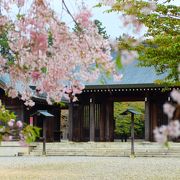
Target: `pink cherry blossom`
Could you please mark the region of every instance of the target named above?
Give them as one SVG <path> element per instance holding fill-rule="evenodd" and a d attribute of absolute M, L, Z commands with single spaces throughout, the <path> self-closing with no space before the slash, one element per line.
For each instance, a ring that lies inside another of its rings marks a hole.
<path fill-rule="evenodd" d="M 10 127 L 13 127 L 15 122 L 14 118 L 13 120 L 12 118 L 8 123 L 9 128 Z"/>
<path fill-rule="evenodd" d="M 156 128 L 154 131 L 154 133 L 156 141 L 164 143 L 167 141 L 168 137 L 172 138 L 176 138 L 180 137 L 180 120 L 178 120 L 174 119 L 176 120 L 171 120 L 167 126 L 164 125 L 159 128 Z M 172 119 L 174 115 L 174 113 L 177 109 L 175 108 L 179 106 L 176 106 L 176 107 L 168 103 L 165 103 L 163 106 L 164 113 L 166 113 L 167 114 L 169 119 Z M 177 101 L 179 105 L 179 91 L 175 90 L 173 90 L 170 94 L 174 101 Z"/>
<path fill-rule="evenodd" d="M 123 78 L 123 74 L 115 74 L 113 77 L 114 81 L 119 81 Z"/>
<path fill-rule="evenodd" d="M 12 98 L 16 98 L 18 95 L 18 94 L 17 90 L 11 88 L 11 89 L 8 90 L 8 96 Z"/>
<path fill-rule="evenodd" d="M 154 137 L 157 142 L 162 144 L 166 143 L 168 139 L 167 138 L 168 134 L 168 130 L 167 126 L 164 125 L 159 128 L 155 128 L 153 132 L 154 133 Z"/>
<path fill-rule="evenodd" d="M 20 140 L 24 140 L 24 136 L 21 130 L 19 134 Z"/>
<path fill-rule="evenodd" d="M 8 137 L 9 141 L 12 141 L 13 137 L 14 136 L 10 136 Z"/>
<path fill-rule="evenodd" d="M 143 7 L 140 11 L 142 14 L 146 15 L 150 14 L 152 10 L 148 7 Z"/>
<path fill-rule="evenodd" d="M 22 121 L 17 121 L 16 123 L 17 127 L 22 128 L 23 126 L 23 125 Z"/>
<path fill-rule="evenodd" d="M 2 139 L 5 141 L 9 141 L 9 136 L 8 135 L 4 135 L 3 137 L 2 135 Z"/>
<path fill-rule="evenodd" d="M 168 135 L 173 138 L 178 138 L 180 135 L 180 121 L 178 120 L 174 120 L 170 122 L 168 126 Z"/>
<path fill-rule="evenodd" d="M 74 96 L 72 101 L 74 102 L 78 101 L 78 98 L 75 96 Z"/>
<path fill-rule="evenodd" d="M 134 33 L 137 33 L 135 34 L 139 33 L 143 26 L 143 24 L 139 21 L 135 15 L 124 15 L 124 14 L 120 16 L 120 19 L 125 27 L 130 28 L 132 28 Z"/>
<path fill-rule="evenodd" d="M 155 0 L 151 0 L 153 1 L 149 1 L 149 7 L 152 11 L 156 10 L 157 7 L 156 2 Z"/>
<path fill-rule="evenodd" d="M 25 139 L 23 139 L 19 141 L 19 144 L 23 147 L 27 147 L 28 145 L 25 141 Z"/>
<path fill-rule="evenodd" d="M 38 80 L 40 77 L 40 72 L 36 71 L 33 71 L 31 75 L 33 79 L 34 80 Z"/>
<path fill-rule="evenodd" d="M 131 63 L 136 59 L 138 58 L 138 53 L 135 51 L 122 50 L 121 53 L 121 63 L 124 65 L 130 64 Z"/>
<path fill-rule="evenodd" d="M 72 93 L 73 89 L 72 91 L 72 88 L 64 88 L 64 91 L 69 94 Z"/>
<path fill-rule="evenodd" d="M 99 68 L 93 69 L 94 64 L 99 64 L 101 71 L 114 73 L 115 63 L 112 63 L 111 52 L 111 48 L 109 44 L 109 40 L 105 39 L 99 34 L 97 28 L 91 19 L 92 14 L 88 9 L 84 7 L 75 15 L 77 22 L 81 24 L 83 31 L 78 32 L 72 32 L 66 24 L 59 19 L 51 8 L 43 1 L 34 1 L 23 17 L 9 22 L 12 28 L 8 32 L 9 45 L 12 51 L 18 54 L 14 60 L 14 64 L 4 67 L 6 59 L 1 58 L 2 64 L 0 64 L 0 72 L 9 74 L 11 81 L 9 84 L 9 96 L 16 97 L 21 94 L 21 100 L 25 101 L 25 105 L 31 106 L 35 104 L 30 100 L 33 95 L 46 94 L 48 103 L 51 103 L 55 101 L 59 102 L 63 96 L 68 96 L 67 93 L 73 93 L 73 96 L 80 93 L 84 87 L 84 83 L 88 81 L 93 81 L 98 79 L 100 74 Z M 20 81 L 24 92 L 18 92 L 16 88 L 19 84 Z M 30 83 L 36 86 L 36 91 L 33 92 L 29 87 Z M 51 34 L 51 43 L 48 42 Z"/>
<path fill-rule="evenodd" d="M 2 16 L 1 14 L 0 19 L 0 26 L 1 28 L 7 24 L 8 22 L 8 20 L 6 16 Z"/>
<path fill-rule="evenodd" d="M 143 7 L 140 11 L 142 13 L 146 15 L 148 15 L 149 14 L 157 8 L 156 3 L 155 1 L 150 1 L 147 6 Z"/>
<path fill-rule="evenodd" d="M 35 102 L 31 101 L 33 100 L 29 100 L 24 103 L 26 106 L 30 106 L 31 107 L 35 105 Z"/>
<path fill-rule="evenodd" d="M 46 51 L 48 46 L 48 39 L 47 35 L 43 34 L 44 33 L 39 33 L 32 31 L 30 32 L 31 38 L 32 48 L 32 52 L 41 51 Z"/>
<path fill-rule="evenodd" d="M 82 93 L 82 89 L 81 89 L 78 87 L 73 87 L 73 92 L 74 96 L 76 94 L 81 94 Z"/>
<path fill-rule="evenodd" d="M 25 0 L 17 0 L 17 5 L 20 7 L 24 6 Z"/>
<path fill-rule="evenodd" d="M 6 63 L 7 62 L 6 59 L 4 59 L 0 54 L 0 60 L 1 66 L 4 66 Z"/>
<path fill-rule="evenodd" d="M 3 24 L 8 23 L 9 27 L 7 36 L 9 40 L 9 45 L 12 52 L 16 53 L 13 63 L 7 66 L 5 61 L 8 60 L 1 57 L 0 72 L 1 74 L 8 73 L 11 80 L 8 85 L 9 89 L 8 92 L 9 96 L 14 97 L 20 96 L 27 106 L 33 106 L 32 96 L 37 96 L 42 94 L 46 94 L 48 104 L 49 103 L 61 101 L 62 97 L 69 97 L 71 94 L 75 100 L 75 95 L 81 93 L 84 87 L 84 83 L 96 81 L 100 77 L 101 73 L 110 73 L 119 79 L 122 77 L 117 77 L 115 70 L 116 68 L 111 56 L 111 47 L 108 39 L 104 39 L 98 32 L 98 30 L 94 23 L 91 19 L 92 15 L 89 9 L 83 6 L 78 13 L 74 15 L 75 19 L 82 29 L 78 31 L 72 31 L 55 13 L 48 4 L 46 0 L 34 0 L 23 16 L 13 21 L 12 22 L 8 14 L 12 7 L 9 4 L 15 3 L 20 9 L 22 5 L 27 3 L 27 1 L 18 1 L 10 0 L 7 4 L 2 4 L 4 10 L 7 11 L 7 18 L 2 20 Z M 136 58 L 136 52 L 129 52 L 122 55 L 126 60 Z M 32 91 L 29 87 L 30 84 L 36 86 L 36 91 Z M 111 4 L 116 1 L 105 1 Z M 19 88 L 24 90 L 19 92 Z M 94 68 L 96 64 L 99 65 L 95 68 Z M 134 17 L 130 21 L 135 20 Z"/>
<path fill-rule="evenodd" d="M 77 16 L 75 17 L 77 21 L 82 27 L 86 27 L 92 24 L 91 20 L 89 19 L 93 16 L 92 15 L 91 11 L 86 8 L 83 8 Z"/>
<path fill-rule="evenodd" d="M 171 119 L 173 116 L 175 109 L 176 108 L 172 105 L 168 103 L 165 103 L 163 106 L 163 110 L 164 112 L 168 117 L 169 118 Z"/>
<path fill-rule="evenodd" d="M 180 91 L 173 89 L 175 90 L 171 91 L 170 95 L 174 101 L 176 101 L 179 105 L 180 103 Z"/>
<path fill-rule="evenodd" d="M 100 3 L 101 3 L 108 6 L 113 6 L 115 4 L 116 0 L 101 0 Z"/>

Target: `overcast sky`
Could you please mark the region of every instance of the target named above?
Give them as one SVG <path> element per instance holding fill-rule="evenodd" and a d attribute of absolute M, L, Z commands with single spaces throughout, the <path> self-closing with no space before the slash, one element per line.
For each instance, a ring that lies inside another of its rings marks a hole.
<path fill-rule="evenodd" d="M 123 34 L 124 33 L 129 33 L 136 36 L 142 36 L 144 32 L 144 30 L 139 34 L 134 34 L 132 33 L 132 29 L 128 28 L 124 28 L 121 23 L 119 16 L 119 14 L 115 13 L 107 13 L 103 12 L 109 7 L 93 8 L 98 2 L 98 0 L 84 0 L 84 1 L 92 11 L 93 17 L 91 18 L 100 20 L 106 28 L 107 33 L 113 38 L 118 37 L 118 36 Z M 72 13 L 73 14 L 75 14 L 78 10 L 78 4 L 81 4 L 82 1 L 80 0 L 65 0 L 66 4 L 67 2 L 68 7 Z M 66 16 L 63 17 L 66 17 L 66 22 L 69 23 L 70 26 L 73 26 L 73 23 L 71 19 Z M 175 0 L 171 2 L 173 4 L 180 5 L 180 0 Z M 55 5 L 57 5 L 56 2 L 54 7 L 59 11 L 59 8 L 57 9 L 58 6 Z M 60 2 L 59 1 L 59 0 L 56 1 Z"/>
<path fill-rule="evenodd" d="M 115 37 L 117 37 L 126 31 L 127 31 L 127 29 L 125 30 L 122 26 L 119 16 L 119 14 L 115 13 L 105 13 L 104 11 L 108 9 L 109 9 L 109 7 L 105 7 L 97 8 L 93 7 L 99 2 L 96 0 L 84 0 L 85 4 L 89 5 L 87 7 L 92 11 L 92 15 L 93 15 L 92 19 L 97 19 L 101 21 L 104 27 L 105 25 L 107 33 L 107 34 L 114 38 Z M 78 4 L 81 4 L 81 0 L 65 0 L 66 3 L 68 7 L 72 13 L 73 14 L 77 13 L 78 11 Z M 71 18 L 67 16 L 67 15 L 64 11 L 64 16 L 63 16 L 65 21 L 67 22 L 70 27 L 74 24 Z M 55 11 L 59 11 L 59 9 L 56 3 L 53 4 L 56 5 L 53 7 L 57 10 Z M 57 0 L 53 0 L 55 1 Z"/>
<path fill-rule="evenodd" d="M 119 17 L 119 14 L 115 13 L 105 13 L 104 11 L 108 9 L 108 7 L 95 8 L 94 6 L 100 1 L 96 0 L 83 0 L 88 6 L 91 10 L 93 15 L 92 19 L 97 19 L 101 21 L 104 27 L 105 25 L 107 33 L 107 34 L 111 36 L 113 38 L 118 37 L 124 33 L 126 33 L 137 36 L 141 37 L 145 31 L 144 29 L 140 34 L 134 34 L 132 33 L 132 29 L 128 27 L 128 28 L 123 27 L 123 26 Z M 64 11 L 62 11 L 62 7 L 61 0 L 49 0 L 52 4 L 52 8 L 57 12 L 59 16 L 62 16 L 64 21 L 68 24 L 68 26 L 72 27 L 74 26 L 74 22 L 73 22 L 71 17 Z M 66 3 L 69 9 L 73 15 L 77 13 L 78 11 L 78 7 L 82 2 L 82 0 L 65 0 Z M 173 4 L 180 6 L 180 0 L 175 0 L 170 3 Z M 28 0 L 28 4 L 31 4 L 32 0 Z M 162 0 L 160 1 L 164 1 L 166 0 Z"/>

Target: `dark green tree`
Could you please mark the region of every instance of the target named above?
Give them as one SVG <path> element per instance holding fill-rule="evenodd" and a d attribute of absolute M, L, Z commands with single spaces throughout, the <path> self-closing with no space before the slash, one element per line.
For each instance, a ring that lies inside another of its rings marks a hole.
<path fill-rule="evenodd" d="M 139 52 L 140 58 L 139 56 L 140 65 L 143 66 L 154 66 L 156 70 L 159 74 L 167 72 L 167 77 L 163 80 L 168 83 L 179 84 L 179 75 L 178 68 L 180 61 L 180 19 L 178 18 L 180 10 L 180 7 L 169 5 L 159 5 L 161 4 L 157 5 L 156 13 L 153 13 L 147 16 L 142 16 L 141 20 L 148 28 L 147 34 L 146 32 L 147 39 L 144 43 L 137 47 L 137 49 Z"/>
<path fill-rule="evenodd" d="M 136 115 L 135 118 L 135 134 L 137 138 L 143 138 L 144 136 L 144 103 L 142 102 L 115 102 L 114 105 L 114 110 L 115 128 L 115 135 L 118 137 L 120 137 L 125 134 L 128 136 L 130 136 L 131 128 L 131 116 L 130 114 L 126 115 L 121 115 L 121 113 L 125 111 L 128 107 L 132 107 L 138 111 L 142 113 L 142 115 Z"/>
<path fill-rule="evenodd" d="M 106 30 L 102 23 L 101 21 L 100 23 L 100 21 L 96 19 L 95 21 L 94 19 L 94 22 L 98 28 L 98 30 L 99 34 L 100 34 L 106 39 L 110 38 L 109 37 L 107 34 Z"/>
<path fill-rule="evenodd" d="M 142 66 L 154 66 L 156 70 L 157 74 L 166 73 L 166 78 L 162 81 L 157 81 L 158 83 L 162 83 L 175 84 L 180 85 L 179 78 L 179 73 L 178 68 L 180 61 L 180 20 L 179 16 L 180 8 L 179 6 L 171 5 L 167 4 L 172 0 L 165 2 L 161 4 L 156 3 L 156 9 L 154 9 L 149 13 L 142 11 L 144 8 L 152 6 L 152 4 L 149 4 L 147 1 L 143 0 L 140 1 L 132 0 L 127 1 L 117 0 L 117 3 L 107 12 L 112 12 L 114 11 L 123 13 L 125 15 L 132 15 L 136 17 L 139 22 L 145 25 L 148 29 L 145 35 L 146 40 L 139 45 L 132 46 L 132 42 L 134 42 L 137 40 L 133 37 L 122 36 L 119 40 L 119 49 L 122 50 L 122 49 L 137 50 L 139 53 L 139 64 Z M 124 8 L 125 5 L 128 5 L 129 8 Z"/>

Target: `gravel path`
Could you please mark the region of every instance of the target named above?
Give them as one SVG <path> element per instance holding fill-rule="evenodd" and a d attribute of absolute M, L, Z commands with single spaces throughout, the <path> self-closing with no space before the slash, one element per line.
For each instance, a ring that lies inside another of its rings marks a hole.
<path fill-rule="evenodd" d="M 45 157 L 0 157 L 0 180 L 9 180 L 13 179 L 22 180 L 47 180 L 110 180 L 142 180 L 176 180 L 180 180 L 180 159 L 174 158 L 134 158 L 108 157 Z"/>

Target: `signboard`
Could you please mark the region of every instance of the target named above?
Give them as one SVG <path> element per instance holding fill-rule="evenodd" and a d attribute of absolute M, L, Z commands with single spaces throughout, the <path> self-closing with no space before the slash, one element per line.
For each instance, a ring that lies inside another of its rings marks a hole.
<path fill-rule="evenodd" d="M 33 117 L 30 117 L 30 125 L 33 126 Z"/>

